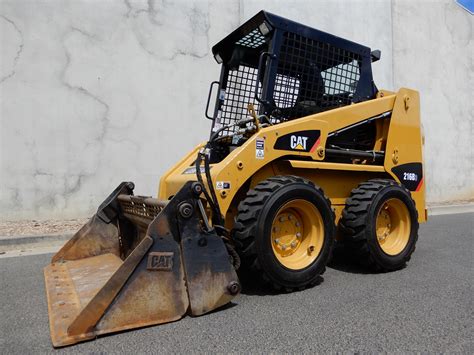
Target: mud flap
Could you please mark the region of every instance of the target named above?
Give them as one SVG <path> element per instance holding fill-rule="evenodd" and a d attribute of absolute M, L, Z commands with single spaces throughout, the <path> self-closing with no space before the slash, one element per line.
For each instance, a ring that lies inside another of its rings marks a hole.
<path fill-rule="evenodd" d="M 52 343 L 55 347 L 69 345 L 107 333 L 178 320 L 187 313 L 194 315 L 204 314 L 228 303 L 240 290 L 237 276 L 231 264 L 223 240 L 213 231 L 207 231 L 202 228 L 202 217 L 197 206 L 200 188 L 196 183 L 188 182 L 162 209 L 155 217 L 151 218 L 149 206 L 153 201 L 137 203 L 140 198 L 130 199 L 134 185 L 121 184 L 101 206 L 95 216 L 53 257 L 52 263 L 44 269 Z M 140 233 L 146 220 L 151 220 L 144 233 Z M 133 202 L 121 206 L 120 200 Z M 130 245 L 137 245 L 131 250 L 125 250 Z M 124 236 L 124 231 L 132 234 Z"/>

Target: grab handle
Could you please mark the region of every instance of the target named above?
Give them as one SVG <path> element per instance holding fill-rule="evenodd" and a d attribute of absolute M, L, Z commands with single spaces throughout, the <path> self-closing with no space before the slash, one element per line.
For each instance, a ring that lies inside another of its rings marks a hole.
<path fill-rule="evenodd" d="M 263 100 L 262 99 L 258 94 L 258 90 L 260 86 L 259 84 L 260 72 L 261 72 L 264 61 L 267 57 L 271 60 L 275 59 L 278 57 L 276 55 L 269 52 L 263 52 L 260 54 L 258 68 L 256 78 L 255 90 L 254 95 L 256 100 L 261 103 L 264 104 L 268 104 L 268 102 Z"/>
<path fill-rule="evenodd" d="M 211 94 L 213 90 L 214 85 L 219 85 L 219 82 L 217 81 L 213 81 L 210 85 L 207 101 L 205 112 L 205 115 L 207 119 L 213 120 L 214 118 L 214 116 L 210 116 L 208 113 L 209 106 L 211 97 Z"/>

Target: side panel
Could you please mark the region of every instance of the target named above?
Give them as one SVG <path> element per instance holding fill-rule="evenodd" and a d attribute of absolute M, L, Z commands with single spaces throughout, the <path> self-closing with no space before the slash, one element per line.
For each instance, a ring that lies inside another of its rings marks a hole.
<path fill-rule="evenodd" d="M 420 222 L 425 222 L 427 218 L 425 211 L 425 185 L 423 159 L 423 142 L 421 128 L 420 115 L 419 92 L 402 87 L 397 94 L 388 132 L 385 159 L 384 164 L 387 171 L 394 179 L 406 187 L 411 193 L 416 205 Z"/>

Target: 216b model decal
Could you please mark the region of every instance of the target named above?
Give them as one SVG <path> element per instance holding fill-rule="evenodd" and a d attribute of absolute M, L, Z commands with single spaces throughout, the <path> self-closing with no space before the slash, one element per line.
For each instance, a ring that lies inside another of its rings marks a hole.
<path fill-rule="evenodd" d="M 404 172 L 403 175 L 403 180 L 408 181 L 418 181 L 418 175 L 415 173 L 410 173 Z"/>
<path fill-rule="evenodd" d="M 404 185 L 408 190 L 416 192 L 420 190 L 423 184 L 423 171 L 421 163 L 409 163 L 403 164 L 392 168 L 392 172 L 397 176 L 403 186 Z"/>

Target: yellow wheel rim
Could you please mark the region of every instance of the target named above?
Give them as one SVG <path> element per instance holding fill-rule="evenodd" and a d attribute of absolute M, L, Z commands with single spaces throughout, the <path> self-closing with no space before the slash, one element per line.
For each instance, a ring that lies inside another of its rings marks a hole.
<path fill-rule="evenodd" d="M 294 270 L 299 270 L 307 267 L 316 260 L 320 253 L 323 245 L 324 237 L 324 227 L 323 220 L 319 211 L 312 203 L 302 199 L 297 199 L 289 202 L 282 206 L 278 211 L 272 223 L 271 236 L 271 242 L 273 251 L 276 258 L 284 267 Z"/>
<path fill-rule="evenodd" d="M 400 254 L 404 250 L 408 243 L 411 229 L 411 222 L 409 212 L 407 207 L 401 200 L 393 198 L 386 201 L 380 208 L 377 215 L 376 224 L 376 234 L 379 245 L 384 253 L 393 256 Z"/>

